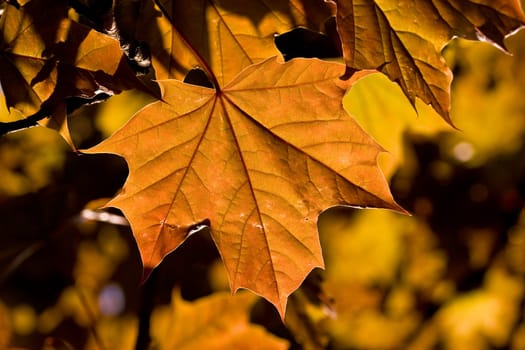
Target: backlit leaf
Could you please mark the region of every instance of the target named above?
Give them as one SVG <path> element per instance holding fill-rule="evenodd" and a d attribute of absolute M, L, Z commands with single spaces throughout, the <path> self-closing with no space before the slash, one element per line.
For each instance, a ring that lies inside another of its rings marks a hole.
<path fill-rule="evenodd" d="M 7 106 L 18 110 L 25 116 L 31 115 L 44 107 L 50 117 L 55 120 L 42 123 L 57 129 L 69 143 L 71 142 L 65 123 L 63 100 L 73 96 L 90 98 L 102 92 L 109 94 L 117 93 L 135 83 L 134 73 L 128 67 L 118 41 L 69 19 L 67 15 L 66 1 L 31 1 L 19 9 L 9 5 L 0 19 L 0 79 L 4 92 Z"/>
<path fill-rule="evenodd" d="M 109 205 L 120 208 L 130 222 L 146 268 L 153 268 L 170 252 L 182 243 L 192 228 L 211 221 L 212 235 L 228 271 L 232 290 L 248 288 L 272 302 L 283 316 L 288 295 L 295 290 L 312 269 L 323 265 L 316 224 L 318 213 L 330 206 L 343 204 L 401 209 L 393 200 L 383 175 L 377 166 L 376 159 L 382 150 L 355 122 L 342 108 L 342 96 L 354 80 L 339 80 L 345 69 L 345 65 L 310 59 L 296 59 L 284 64 L 273 57 L 244 70 L 221 91 L 190 85 L 174 80 L 160 81 L 164 102 L 157 102 L 139 111 L 129 123 L 109 138 L 89 151 L 120 154 L 128 161 L 130 175 L 122 191 Z"/>
<path fill-rule="evenodd" d="M 450 105 L 450 84 L 452 75 L 440 53 L 447 42 L 454 37 L 488 41 L 504 49 L 504 37 L 525 23 L 519 0 L 476 1 L 462 0 L 415 1 L 411 0 L 400 1 L 382 0 L 337 0 L 337 24 L 342 43 L 345 61 L 348 66 L 355 69 L 377 69 L 399 84 L 413 105 L 416 97 L 431 105 L 446 121 L 451 122 L 449 115 Z"/>

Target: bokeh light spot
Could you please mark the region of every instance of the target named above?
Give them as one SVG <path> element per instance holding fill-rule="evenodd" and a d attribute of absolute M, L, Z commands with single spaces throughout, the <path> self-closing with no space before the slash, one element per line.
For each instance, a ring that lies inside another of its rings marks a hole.
<path fill-rule="evenodd" d="M 460 142 L 454 146 L 453 150 L 453 154 L 456 159 L 462 162 L 467 162 L 472 159 L 475 153 L 475 150 L 472 144 L 468 142 L 462 141 L 464 142 Z"/>
<path fill-rule="evenodd" d="M 124 310 L 125 304 L 125 297 L 122 288 L 118 284 L 112 283 L 104 287 L 101 291 L 98 298 L 98 302 L 101 313 L 108 316 L 114 316 L 120 314 Z"/>

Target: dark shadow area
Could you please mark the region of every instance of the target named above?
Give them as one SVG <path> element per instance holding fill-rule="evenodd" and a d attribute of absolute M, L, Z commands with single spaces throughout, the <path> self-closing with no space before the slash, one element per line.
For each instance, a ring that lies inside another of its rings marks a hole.
<path fill-rule="evenodd" d="M 88 226 L 88 232 L 80 214 L 86 203 L 96 199 L 113 196 L 123 183 L 127 173 L 127 168 L 123 160 L 118 157 L 109 155 L 85 156 L 68 153 L 64 169 L 52 183 L 39 191 L 18 197 L 0 199 L 0 297 L 8 306 L 29 305 L 38 313 L 55 304 L 63 290 L 74 283 L 73 270 L 77 256 L 79 245 L 86 241 L 95 239 L 90 230 L 96 228 Z M 11 342 L 15 345 L 35 349 L 40 349 L 46 337 L 50 336 L 66 340 L 76 348 L 82 348 L 88 334 L 85 328 L 79 326 L 71 320 L 62 323 L 49 335 L 35 333 L 32 337 L 15 336 Z M 132 284 L 136 290 L 140 268 L 138 254 L 135 250 L 135 255 L 131 254 L 125 268 L 128 274 L 132 271 L 138 275 L 123 275 L 122 282 L 130 290 Z M 134 244 L 129 227 L 120 227 L 121 233 L 130 245 Z"/>
<path fill-rule="evenodd" d="M 175 251 L 166 256 L 160 265 L 154 270 L 146 281 L 141 287 L 140 294 L 141 303 L 139 307 L 140 322 L 139 327 L 139 333 L 136 346 L 136 350 L 145 350 L 150 348 L 150 317 L 152 312 L 157 306 L 170 304 L 173 288 L 179 288 L 183 299 L 191 301 L 210 294 L 214 291 L 210 283 L 209 272 L 211 264 L 220 257 L 207 228 L 193 234 Z"/>
<path fill-rule="evenodd" d="M 286 33 L 275 36 L 275 44 L 283 56 L 286 61 L 299 57 L 312 58 L 331 58 L 342 57 L 340 41 L 333 39 L 338 38 L 337 35 L 332 35 L 313 31 L 302 27 L 298 27 Z M 326 27 L 330 30 L 332 34 L 335 33 L 335 22 L 334 18 L 330 18 L 326 23 Z"/>
<path fill-rule="evenodd" d="M 418 172 L 407 187 L 401 171 L 392 180 L 392 189 L 394 196 L 403 207 L 428 224 L 434 233 L 437 240 L 437 248 L 445 252 L 447 263 L 443 278 L 452 282 L 457 294 L 480 290 L 486 282 L 491 267 L 501 265 L 509 245 L 509 232 L 517 223 L 525 201 L 525 166 L 521 160 L 525 158 L 525 147 L 513 155 L 502 156 L 489 160 L 480 167 L 467 167 L 442 154 L 436 141 L 419 138 L 408 135 L 407 142 L 416 155 Z M 428 295 L 419 294 L 417 298 L 417 308 L 425 320 L 430 320 L 442 306 L 430 300 Z M 477 249 L 474 242 L 487 242 L 483 264 L 473 265 L 471 256 Z M 453 170 L 449 177 L 443 178 L 437 174 L 436 169 L 446 163 Z M 514 273 L 509 265 L 510 273 Z"/>
<path fill-rule="evenodd" d="M 275 37 L 275 43 L 277 47 L 281 52 L 286 62 L 287 61 L 296 57 L 314 58 L 333 58 L 339 56 L 339 52 L 327 36 L 321 33 L 314 32 L 304 28 L 297 28 L 289 32 L 279 35 Z"/>

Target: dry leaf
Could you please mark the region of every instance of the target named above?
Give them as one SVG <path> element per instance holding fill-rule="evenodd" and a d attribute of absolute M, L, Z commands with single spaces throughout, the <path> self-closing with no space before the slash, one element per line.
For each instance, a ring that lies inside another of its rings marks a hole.
<path fill-rule="evenodd" d="M 128 66 L 119 44 L 116 40 L 67 18 L 67 2 L 62 1 L 31 1 L 19 9 L 9 5 L 0 19 L 0 79 L 4 92 L 7 106 L 18 110 L 27 117 L 42 109 L 51 117 L 52 121 L 43 121 L 42 124 L 58 130 L 68 143 L 72 144 L 66 124 L 64 100 L 69 97 L 91 98 L 102 92 L 111 95 L 131 86 L 137 86 L 134 74 Z"/>
<path fill-rule="evenodd" d="M 138 112 L 130 122 L 108 139 L 91 149 L 90 153 L 114 153 L 123 156 L 128 162 L 130 174 L 122 192 L 108 205 L 121 208 L 130 222 L 146 268 L 152 269 L 170 252 L 182 243 L 192 229 L 201 224 L 211 222 L 212 235 L 228 271 L 232 290 L 247 288 L 271 301 L 283 316 L 288 295 L 296 289 L 312 269 L 323 265 L 316 224 L 318 213 L 330 206 L 341 204 L 390 208 L 401 210 L 393 200 L 384 177 L 376 163 L 377 156 L 382 150 L 355 122 L 344 110 L 341 101 L 346 89 L 353 82 L 338 79 L 345 71 L 344 65 L 317 60 L 297 59 L 283 64 L 272 58 L 244 70 L 220 92 L 171 80 L 161 81 L 164 102 L 157 102 Z"/>

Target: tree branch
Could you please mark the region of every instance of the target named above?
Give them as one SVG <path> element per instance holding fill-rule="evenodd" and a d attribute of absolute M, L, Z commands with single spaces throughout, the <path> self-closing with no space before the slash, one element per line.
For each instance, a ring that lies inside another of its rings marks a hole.
<path fill-rule="evenodd" d="M 21 130 L 32 127 L 37 126 L 39 121 L 50 115 L 49 111 L 45 108 L 41 108 L 40 110 L 32 115 L 28 116 L 27 118 L 10 122 L 0 122 L 0 137 L 5 135 L 9 133 Z"/>

